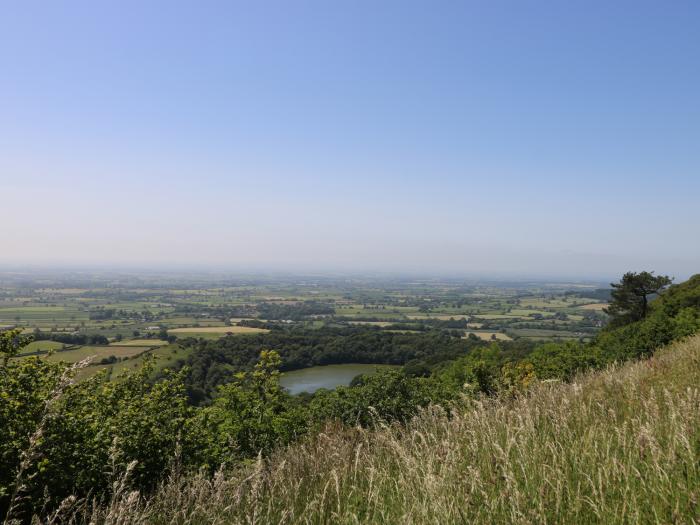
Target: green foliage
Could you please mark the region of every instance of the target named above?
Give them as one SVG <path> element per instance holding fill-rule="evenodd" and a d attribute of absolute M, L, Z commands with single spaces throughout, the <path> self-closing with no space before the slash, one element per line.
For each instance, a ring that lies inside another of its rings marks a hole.
<path fill-rule="evenodd" d="M 537 378 L 534 367 L 531 363 L 523 361 L 518 363 L 510 362 L 505 363 L 501 369 L 500 384 L 500 390 L 501 394 L 512 395 L 519 394 L 525 391 L 536 382 Z"/>
<path fill-rule="evenodd" d="M 114 481 L 127 475 L 130 486 L 148 491 L 170 473 L 181 470 L 211 469 L 272 450 L 276 446 L 289 442 L 305 431 L 308 417 L 304 407 L 285 392 L 279 385 L 279 356 L 274 352 L 263 352 L 253 372 L 239 374 L 234 382 L 222 387 L 212 406 L 198 410 L 188 404 L 184 383 L 185 370 L 168 374 L 158 382 L 151 382 L 152 363 L 148 360 L 143 368 L 116 381 L 108 381 L 104 373 L 78 383 L 68 381 L 74 373 L 62 365 L 35 358 L 3 361 L 0 371 L 0 515 L 14 502 L 13 517 L 26 516 L 44 506 L 52 508 L 69 495 L 99 497 L 110 494 Z M 16 354 L 25 339 L 18 339 L 18 332 L 0 333 L 0 347 L 7 357 Z"/>
<path fill-rule="evenodd" d="M 680 310 L 676 316 L 672 320 L 673 339 L 680 339 L 692 335 L 700 330 L 700 311 L 696 308 L 687 307 Z"/>
<path fill-rule="evenodd" d="M 29 344 L 34 339 L 30 336 L 20 334 L 23 330 L 19 329 L 10 330 L 0 331 L 0 357 L 3 366 L 6 366 L 10 358 L 16 356 L 22 348 Z"/>
<path fill-rule="evenodd" d="M 546 343 L 535 349 L 527 358 L 527 362 L 532 363 L 537 379 L 559 379 L 570 380 L 576 373 L 595 366 L 601 361 L 594 347 L 577 342 L 568 341 L 561 343 Z"/>
<path fill-rule="evenodd" d="M 571 379 L 582 370 L 604 367 L 612 362 L 648 356 L 661 346 L 700 331 L 700 275 L 668 289 L 648 305 L 639 319 L 606 328 L 593 342 L 546 343 L 533 349 L 531 343 L 490 343 L 458 339 L 439 331 L 417 334 L 398 334 L 360 328 L 280 331 L 248 338 L 228 338 L 219 343 L 201 342 L 191 365 L 153 380 L 153 363 L 147 360 L 143 368 L 110 382 L 104 373 L 77 383 L 71 381 L 78 369 L 35 357 L 15 358 L 30 339 L 16 330 L 0 332 L 0 517 L 12 507 L 12 518 L 27 519 L 33 513 L 55 509 L 66 496 L 108 498 L 119 478 L 136 490 L 151 491 L 168 475 L 233 466 L 290 443 L 311 428 L 319 428 L 329 420 L 371 428 L 379 422 L 409 422 L 422 408 L 435 403 L 450 406 L 463 396 L 516 395 L 542 379 Z M 280 369 L 297 365 L 345 362 L 349 360 L 402 363 L 408 366 L 358 378 L 353 385 L 304 397 L 291 397 L 280 385 Z M 191 387 L 200 384 L 208 397 L 213 392 L 211 403 L 203 408 L 190 405 Z"/>
<path fill-rule="evenodd" d="M 468 340 L 453 337 L 440 331 L 424 333 L 397 333 L 384 331 L 373 327 L 349 327 L 337 328 L 325 327 L 320 329 L 295 328 L 274 330 L 270 333 L 244 337 L 229 337 L 214 341 L 189 341 L 195 350 L 189 354 L 186 364 L 189 369 L 186 380 L 191 399 L 196 404 L 205 403 L 217 395 L 217 387 L 235 380 L 235 375 L 242 370 L 251 370 L 263 350 L 275 350 L 281 358 L 281 370 L 285 371 L 320 365 L 348 363 L 359 363 L 403 365 L 410 361 L 426 363 L 451 359 L 488 344 L 480 340 Z"/>
<path fill-rule="evenodd" d="M 663 291 L 660 296 L 650 303 L 646 314 L 643 318 L 624 324 L 620 318 L 604 330 L 590 343 L 567 342 L 563 343 L 546 343 L 535 349 L 525 360 L 533 364 L 538 379 L 570 379 L 577 372 L 591 368 L 600 368 L 609 364 L 652 355 L 655 350 L 673 341 L 693 334 L 700 330 L 700 275 L 696 275 L 687 281 Z M 667 282 L 666 278 L 652 276 L 656 283 L 648 286 L 647 290 L 660 284 Z M 633 282 L 638 274 L 626 274 L 629 282 Z M 640 306 L 641 296 L 637 294 L 638 315 L 642 311 Z M 644 282 L 648 281 L 651 274 L 642 277 Z"/>
<path fill-rule="evenodd" d="M 34 340 L 41 341 L 54 341 L 70 345 L 105 345 L 109 344 L 109 340 L 104 335 L 96 334 L 87 335 L 85 334 L 63 333 L 59 333 L 43 332 L 36 328 L 33 333 Z"/>
<path fill-rule="evenodd" d="M 37 505 L 53 506 L 69 495 L 99 495 L 107 492 L 113 480 L 130 470 L 130 482 L 140 488 L 151 487 L 170 470 L 178 449 L 185 456 L 188 451 L 196 448 L 184 431 L 193 409 L 187 405 L 182 374 L 175 375 L 155 384 L 149 383 L 150 371 L 148 367 L 117 382 L 106 381 L 104 374 L 76 384 L 71 382 L 72 370 L 39 358 L 12 360 L 0 367 L 0 459 L 0 512 L 8 507 L 10 494 L 17 493 L 15 500 L 22 503 L 15 512 L 36 510 Z"/>
<path fill-rule="evenodd" d="M 279 355 L 273 351 L 263 351 L 253 372 L 239 372 L 231 383 L 219 387 L 218 393 L 212 405 L 199 411 L 197 421 L 207 437 L 206 452 L 209 467 L 216 467 L 234 460 L 268 452 L 277 445 L 287 443 L 305 431 L 307 417 L 304 409 L 283 390 L 279 382 L 279 368 L 281 363 Z"/>
<path fill-rule="evenodd" d="M 406 421 L 416 414 L 419 408 L 438 400 L 434 386 L 427 379 L 407 377 L 401 370 L 381 370 L 372 375 L 364 376 L 361 384 L 355 387 L 339 387 L 332 391 L 326 390 L 318 391 L 311 402 L 309 409 L 311 415 L 318 424 L 328 420 L 338 420 L 349 425 L 371 426 L 380 421 Z"/>
<path fill-rule="evenodd" d="M 467 392 L 473 394 L 481 393 L 492 394 L 498 389 L 498 380 L 501 368 L 505 361 L 498 343 L 490 343 L 488 347 L 477 348 L 468 354 L 453 361 L 437 369 L 435 377 L 450 390 Z"/>
<path fill-rule="evenodd" d="M 693 308 L 700 311 L 700 274 L 696 274 L 686 281 L 682 283 L 669 287 L 658 299 L 651 304 L 652 308 L 656 309 L 658 308 L 663 309 L 666 314 L 671 317 L 675 316 L 682 308 Z"/>
<path fill-rule="evenodd" d="M 10 361 L 9 358 L 17 354 L 23 345 L 28 343 L 30 339 L 20 335 L 19 330 L 0 332 L 0 353 L 2 357 L 0 364 L 0 517 L 9 504 L 9 498 L 15 488 L 15 479 L 20 463 L 22 452 L 29 449 L 30 439 L 45 413 L 49 399 L 59 383 L 62 372 L 62 367 L 37 358 L 31 358 Z"/>
<path fill-rule="evenodd" d="M 94 513 L 85 514 L 96 523 L 108 522 L 116 514 L 126 523 L 210 523 L 417 524 L 697 524 L 700 520 L 698 497 L 700 490 L 700 336 L 657 353 L 650 361 L 638 362 L 579 377 L 575 386 L 563 383 L 536 385 L 529 395 L 459 403 L 448 412 L 435 408 L 426 410 L 405 425 L 386 425 L 366 432 L 328 424 L 320 434 L 275 453 L 272 457 L 216 478 L 198 476 L 167 483 L 154 494 L 144 494 L 143 502 L 117 498 Z"/>
<path fill-rule="evenodd" d="M 504 353 L 498 343 L 491 343 L 489 347 L 476 350 L 469 354 L 440 367 L 434 374 L 432 379 L 442 386 L 442 400 L 451 400 L 462 394 L 473 396 L 488 395 L 499 393 L 515 394 L 526 390 L 537 378 L 533 364 L 526 361 L 514 361 Z"/>
<path fill-rule="evenodd" d="M 643 271 L 639 273 L 629 272 L 624 275 L 619 283 L 611 283 L 612 288 L 610 305 L 605 311 L 610 317 L 611 326 L 618 326 L 642 320 L 648 315 L 648 297 L 658 293 L 671 284 L 672 280 L 669 276 L 654 276 L 652 272 Z"/>

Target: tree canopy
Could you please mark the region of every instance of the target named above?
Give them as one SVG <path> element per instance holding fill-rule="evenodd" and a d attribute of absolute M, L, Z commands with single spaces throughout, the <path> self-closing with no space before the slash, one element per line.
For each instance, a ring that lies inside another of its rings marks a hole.
<path fill-rule="evenodd" d="M 619 283 L 611 283 L 612 290 L 610 306 L 604 310 L 611 318 L 611 325 L 620 326 L 641 320 L 647 316 L 649 309 L 648 304 L 649 296 L 657 294 L 672 283 L 672 278 L 664 275 L 655 276 L 653 272 L 644 271 L 639 273 L 631 272 L 625 273 Z"/>

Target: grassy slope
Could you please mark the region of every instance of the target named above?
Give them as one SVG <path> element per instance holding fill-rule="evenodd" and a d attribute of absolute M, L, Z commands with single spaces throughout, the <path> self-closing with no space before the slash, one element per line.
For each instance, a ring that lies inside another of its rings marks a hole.
<path fill-rule="evenodd" d="M 145 508 L 126 492 L 104 511 L 126 522 L 171 523 L 624 523 L 700 523 L 700 335 L 658 352 L 652 359 L 582 376 L 573 384 L 542 384 L 520 399 L 491 399 L 467 402 L 449 419 L 440 409 L 427 410 L 406 427 L 390 427 L 372 431 L 327 428 L 326 432 L 280 451 L 268 460 L 213 480 L 193 478 L 165 485 Z M 101 514 L 95 522 L 118 522 Z"/>

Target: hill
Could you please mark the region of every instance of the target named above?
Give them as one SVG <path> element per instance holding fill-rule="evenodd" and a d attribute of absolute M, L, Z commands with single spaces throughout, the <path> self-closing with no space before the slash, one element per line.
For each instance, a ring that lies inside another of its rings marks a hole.
<path fill-rule="evenodd" d="M 650 359 L 579 376 L 571 383 L 541 383 L 524 396 L 466 400 L 451 416 L 436 406 L 425 410 L 406 426 L 392 425 L 373 430 L 328 427 L 322 433 L 259 460 L 227 477 L 172 479 L 145 503 L 131 493 L 121 494 L 92 518 L 104 523 L 359 523 L 692 523 L 700 520 L 700 335 L 667 347 Z"/>
<path fill-rule="evenodd" d="M 592 341 L 568 341 L 541 345 L 472 341 L 445 353 L 452 336 L 425 337 L 425 360 L 413 360 L 404 367 L 355 378 L 351 386 L 319 391 L 310 396 L 292 396 L 280 386 L 281 355 L 274 349 L 259 348 L 259 360 L 246 369 L 229 364 L 229 380 L 212 391 L 211 401 L 198 407 L 187 402 L 187 367 L 154 380 L 152 361 L 112 382 L 104 372 L 78 382 L 75 377 L 85 363 L 67 365 L 35 356 L 16 358 L 32 339 L 15 329 L 0 333 L 0 515 L 9 523 L 37 520 L 59 523 L 347 522 L 379 523 L 528 522 L 697 522 L 698 497 L 700 333 L 700 275 L 664 291 L 651 305 L 648 315 L 628 325 L 606 328 Z M 326 344 L 304 346 L 327 352 Z"/>

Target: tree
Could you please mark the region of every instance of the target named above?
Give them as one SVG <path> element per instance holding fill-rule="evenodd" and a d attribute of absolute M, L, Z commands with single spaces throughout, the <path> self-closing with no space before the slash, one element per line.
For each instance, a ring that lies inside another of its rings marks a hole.
<path fill-rule="evenodd" d="M 321 390 L 316 392 L 310 404 L 309 410 L 311 417 L 321 424 L 327 420 L 337 420 L 349 425 L 360 425 L 364 427 L 371 427 L 377 423 L 396 420 L 406 422 L 417 412 L 419 407 L 426 406 L 432 401 L 436 401 L 439 396 L 431 396 L 425 379 L 408 377 L 400 370 L 380 370 L 376 374 L 362 376 L 361 384 L 354 387 L 338 387 L 334 390 Z"/>
<path fill-rule="evenodd" d="M 198 414 L 198 425 L 210 439 L 203 453 L 212 462 L 207 465 L 214 468 L 224 464 L 228 464 L 237 459 L 254 457 L 261 452 L 268 453 L 276 446 L 287 444 L 306 429 L 307 414 L 303 408 L 292 400 L 280 385 L 280 372 L 281 360 L 277 352 L 263 350 L 260 354 L 260 359 L 252 372 L 238 372 L 232 381 L 219 387 L 218 393 L 211 406 L 202 409 Z"/>
<path fill-rule="evenodd" d="M 10 359 L 11 358 L 16 356 L 23 347 L 30 343 L 34 338 L 30 336 L 22 335 L 22 329 L 14 329 L 10 330 L 0 331 L 0 357 L 2 360 L 2 366 L 5 367 Z"/>
<path fill-rule="evenodd" d="M 648 300 L 649 296 L 660 293 L 665 288 L 671 284 L 672 278 L 662 275 L 654 276 L 652 272 L 643 271 L 639 273 L 626 272 L 619 283 L 611 283 L 612 290 L 610 306 L 604 310 L 611 318 L 611 326 L 620 326 L 644 319 L 648 313 Z"/>

